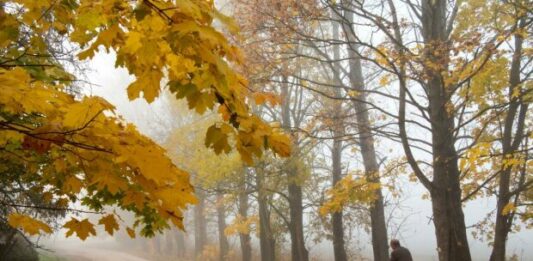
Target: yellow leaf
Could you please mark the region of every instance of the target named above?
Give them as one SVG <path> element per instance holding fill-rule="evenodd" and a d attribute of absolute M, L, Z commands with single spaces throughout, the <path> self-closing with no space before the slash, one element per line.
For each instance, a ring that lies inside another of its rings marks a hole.
<path fill-rule="evenodd" d="M 143 37 L 141 33 L 134 31 L 129 33 L 126 41 L 124 47 L 125 50 L 131 53 L 134 53 L 138 51 L 142 46 L 141 41 L 142 37 Z"/>
<path fill-rule="evenodd" d="M 63 227 L 69 229 L 66 233 L 66 237 L 70 237 L 74 232 L 81 240 L 84 240 L 90 235 L 96 236 L 96 232 L 94 228 L 94 225 L 87 220 L 89 219 L 85 219 L 81 221 L 80 221 L 75 218 L 72 218 L 69 222 L 65 223 Z"/>
<path fill-rule="evenodd" d="M 10 143 L 14 144 L 12 143 L 22 142 L 25 136 L 25 135 L 15 131 L 3 130 L 2 131 L 0 137 L 0 146 L 3 147 L 7 144 Z"/>
<path fill-rule="evenodd" d="M 133 191 L 127 191 L 125 194 L 124 198 L 122 200 L 124 206 L 128 206 L 132 204 L 136 205 L 135 206 L 138 210 L 142 210 L 146 201 L 146 197 L 141 193 Z"/>
<path fill-rule="evenodd" d="M 103 99 L 99 97 L 85 97 L 81 102 L 73 103 L 69 106 L 64 109 L 65 113 L 63 125 L 68 128 L 79 128 L 91 123 L 94 119 L 97 116 L 101 113 L 106 110 L 112 110 L 115 108 L 113 106 Z"/>
<path fill-rule="evenodd" d="M 389 84 L 390 82 L 390 75 L 387 74 L 380 78 L 379 82 L 380 86 L 385 86 Z"/>
<path fill-rule="evenodd" d="M 129 85 L 127 90 L 129 99 L 133 100 L 139 97 L 141 92 L 143 92 L 143 97 L 148 103 L 152 103 L 159 94 L 160 90 L 160 82 L 163 75 L 160 70 L 146 70 L 143 74 L 138 76 L 137 80 Z"/>
<path fill-rule="evenodd" d="M 290 140 L 288 136 L 280 133 L 274 133 L 269 137 L 268 141 L 270 146 L 274 152 L 283 157 L 287 157 L 290 156 L 291 150 L 290 144 Z"/>
<path fill-rule="evenodd" d="M 80 192 L 83 185 L 81 181 L 77 178 L 74 176 L 69 176 L 65 181 L 63 185 L 63 192 L 68 193 L 72 193 L 76 194 Z"/>
<path fill-rule="evenodd" d="M 161 206 L 166 209 L 173 209 L 177 206 L 184 205 L 188 202 L 187 201 L 183 201 L 184 199 L 180 196 L 182 195 L 177 195 L 175 194 L 175 190 L 171 188 L 167 189 L 158 189 L 154 194 L 158 199 L 159 202 L 161 202 Z"/>
<path fill-rule="evenodd" d="M 222 106 L 221 104 L 218 110 L 218 111 L 222 116 L 222 118 L 226 121 L 230 120 L 231 114 L 226 105 L 223 104 Z"/>
<path fill-rule="evenodd" d="M 215 153 L 219 154 L 223 151 L 227 154 L 231 149 L 228 142 L 228 134 L 223 131 L 222 127 L 217 127 L 216 125 L 212 125 L 214 126 L 209 127 L 206 133 L 205 143 L 206 147 L 210 147 L 214 149 Z"/>
<path fill-rule="evenodd" d="M 215 8 L 214 16 L 225 25 L 232 34 L 237 34 L 239 31 L 239 27 L 235 21 L 232 18 L 225 15 L 221 13 L 217 10 Z"/>
<path fill-rule="evenodd" d="M 509 214 L 515 211 L 516 209 L 516 208 L 514 204 L 515 203 L 509 202 L 502 210 L 502 214 L 503 216 L 507 216 Z"/>
<path fill-rule="evenodd" d="M 127 188 L 127 182 L 123 179 L 111 173 L 103 172 L 98 172 L 91 181 L 91 184 L 97 184 L 98 188 L 101 189 L 107 188 L 107 189 L 110 193 L 115 194 L 120 191 L 125 191 Z"/>
<path fill-rule="evenodd" d="M 253 94 L 253 95 L 255 102 L 258 105 L 264 104 L 267 102 L 272 106 L 274 106 L 280 104 L 280 100 L 279 97 L 273 94 L 269 93 L 261 93 L 257 92 Z"/>
<path fill-rule="evenodd" d="M 46 224 L 38 220 L 36 220 L 26 215 L 21 214 L 17 213 L 11 213 L 8 217 L 8 224 L 13 227 L 22 229 L 30 235 L 42 234 L 41 231 L 45 233 L 52 233 L 51 228 Z"/>
<path fill-rule="evenodd" d="M 359 92 L 358 92 L 354 90 L 349 90 L 351 91 L 347 91 L 349 92 L 347 93 L 349 97 L 356 97 L 360 95 Z"/>
<path fill-rule="evenodd" d="M 108 214 L 110 215 L 105 216 L 100 219 L 98 224 L 103 225 L 104 225 L 105 230 L 111 235 L 113 235 L 114 231 L 119 229 L 119 226 L 113 214 Z"/>
<path fill-rule="evenodd" d="M 126 230 L 128 234 L 130 237 L 131 238 L 135 238 L 136 236 L 135 232 L 132 228 L 128 227 L 127 226 Z"/>

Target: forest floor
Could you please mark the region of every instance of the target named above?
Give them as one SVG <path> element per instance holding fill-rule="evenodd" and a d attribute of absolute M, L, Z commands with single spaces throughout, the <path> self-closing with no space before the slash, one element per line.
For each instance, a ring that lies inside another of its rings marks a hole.
<path fill-rule="evenodd" d="M 75 261 L 114 261 L 118 260 L 125 261 L 146 261 L 148 260 L 128 253 L 118 251 L 99 248 L 83 247 L 85 248 L 55 248 L 53 253 L 41 255 L 42 256 L 47 256 L 44 258 L 40 258 L 40 260 Z"/>

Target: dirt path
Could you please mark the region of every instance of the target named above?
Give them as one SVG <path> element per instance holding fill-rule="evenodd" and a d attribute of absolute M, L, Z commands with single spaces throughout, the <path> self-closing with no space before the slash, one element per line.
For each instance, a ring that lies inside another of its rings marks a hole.
<path fill-rule="evenodd" d="M 55 248 L 54 250 L 56 255 L 67 260 L 78 261 L 118 261 L 116 260 L 125 261 L 149 261 L 146 259 L 142 258 L 123 252 L 116 251 L 98 248 L 88 247 L 81 248 Z"/>

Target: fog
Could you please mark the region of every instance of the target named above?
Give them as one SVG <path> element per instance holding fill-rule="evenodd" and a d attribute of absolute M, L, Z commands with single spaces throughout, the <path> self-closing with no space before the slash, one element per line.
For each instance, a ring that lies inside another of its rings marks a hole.
<path fill-rule="evenodd" d="M 94 85 L 87 91 L 90 95 L 102 96 L 116 107 L 116 112 L 129 122 L 134 123 L 140 131 L 158 141 L 164 140 L 172 125 L 170 106 L 168 96 L 163 96 L 151 104 L 142 99 L 128 101 L 126 88 L 133 79 L 126 70 L 114 68 L 115 56 L 104 52 L 99 52 L 89 64 L 88 78 Z M 164 241 L 166 236 L 159 236 L 154 239 L 130 239 L 123 231 L 119 231 L 117 236 L 110 236 L 102 230 L 97 232 L 98 236 L 82 241 L 75 237 L 64 238 L 65 230 L 59 230 L 49 237 L 43 238 L 39 241 L 43 248 L 51 251 L 56 255 L 72 260 L 181 260 L 167 254 L 177 251 L 171 247 L 163 246 L 161 250 L 154 250 L 157 240 Z M 392 216 L 394 220 L 389 232 L 391 237 L 398 238 L 412 253 L 415 260 L 438 260 L 436 253 L 436 244 L 430 201 L 421 199 L 425 189 L 420 186 L 405 179 L 400 182 L 405 189 L 400 208 L 387 209 L 387 218 Z M 511 234 L 508 241 L 508 250 L 510 255 L 515 254 L 523 261 L 533 260 L 533 231 L 524 229 L 520 232 Z M 467 226 L 477 222 L 493 209 L 495 201 L 492 197 L 468 202 L 464 207 Z M 324 239 L 321 243 L 308 242 L 310 255 L 313 260 L 333 260 L 332 242 Z M 354 244 L 345 246 L 349 248 L 361 250 L 366 260 L 372 260 L 372 250 L 368 233 L 360 229 L 354 236 Z M 490 248 L 487 243 L 470 237 L 469 242 L 474 260 L 487 260 L 490 254 Z M 187 255 L 183 260 L 190 260 L 194 250 L 194 232 L 189 232 L 185 232 Z M 214 218 L 208 228 L 209 239 L 215 244 L 217 239 L 217 233 Z M 238 238 L 234 236 L 230 238 L 231 247 L 237 255 L 239 251 Z M 189 215 L 186 221 L 186 229 L 192 231 L 194 219 Z M 258 257 L 258 242 L 254 235 L 253 240 L 253 255 Z M 352 166 L 356 167 L 361 163 L 354 162 Z M 169 233 L 180 233 L 174 230 Z"/>

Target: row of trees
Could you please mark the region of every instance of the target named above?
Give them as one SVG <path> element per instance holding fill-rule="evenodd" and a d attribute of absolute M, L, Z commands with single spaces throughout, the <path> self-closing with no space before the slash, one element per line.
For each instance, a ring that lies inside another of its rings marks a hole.
<path fill-rule="evenodd" d="M 472 260 L 463 209 L 465 203 L 483 197 L 494 197 L 497 203 L 488 216 L 476 225 L 492 248 L 491 260 L 505 260 L 507 237 L 521 224 L 531 227 L 532 176 L 531 142 L 532 60 L 531 37 L 532 7 L 529 1 L 355 1 L 259 1 L 237 0 L 231 2 L 235 18 L 239 24 L 247 66 L 244 70 L 256 95 L 256 112 L 266 120 L 277 122 L 292 137 L 292 153 L 289 159 L 264 158 L 245 171 L 239 170 L 241 186 L 219 183 L 215 195 L 219 196 L 224 187 L 239 191 L 233 202 L 237 206 L 244 205 L 234 217 L 257 217 L 257 223 L 246 223 L 258 230 L 261 260 L 282 259 L 285 240 L 289 239 L 291 260 L 308 260 L 311 238 L 331 238 L 336 261 L 354 259 L 353 248 L 345 242 L 352 239 L 346 228 L 347 222 L 369 227 L 374 260 L 388 260 L 388 237 L 394 228 L 385 213 L 393 207 L 399 189 L 391 186 L 396 180 L 409 177 L 426 188 L 432 207 L 439 260 Z M 241 237 L 244 261 L 249 257 L 249 240 Z M 402 153 L 390 153 L 386 147 L 399 148 Z M 354 157 L 362 167 L 352 167 Z M 276 93 L 279 99 L 272 97 L 267 93 Z M 227 219 L 221 214 L 219 223 Z M 249 197 L 258 199 L 250 204 Z M 278 107 L 260 106 L 265 103 Z"/>

